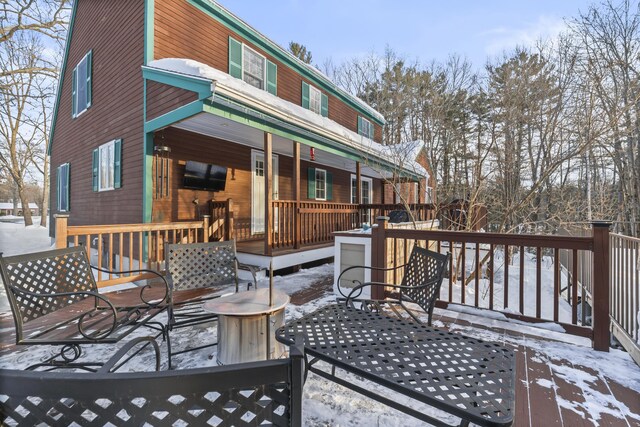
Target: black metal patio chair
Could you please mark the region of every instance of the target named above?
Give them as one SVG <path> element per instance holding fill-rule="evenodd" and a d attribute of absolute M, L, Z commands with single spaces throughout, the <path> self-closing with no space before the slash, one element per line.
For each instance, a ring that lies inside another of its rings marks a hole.
<path fill-rule="evenodd" d="M 30 369 L 43 368 L 47 369 L 70 368 L 97 371 L 106 361 L 81 361 L 82 351 L 81 344 L 116 344 L 141 326 L 153 328 L 155 337 L 166 336 L 165 325 L 154 318 L 165 309 L 168 295 L 168 285 L 162 276 L 158 275 L 164 284 L 164 295 L 150 301 L 149 285 L 141 287 L 134 304 L 116 304 L 108 294 L 100 294 L 84 247 L 79 246 L 15 256 L 4 257 L 0 253 L 0 271 L 14 319 L 17 345 L 60 345 L 59 352 L 46 360 L 31 366 Z M 124 273 L 143 272 L 158 274 L 150 270 L 137 270 Z"/>
<path fill-rule="evenodd" d="M 291 346 L 290 358 L 214 367 L 156 372 L 110 373 L 105 368 L 94 374 L 81 373 L 35 372 L 0 369 L 0 419 L 3 425 L 28 426 L 38 425 L 65 426 L 69 425 L 186 426 L 255 426 L 262 425 L 298 427 L 302 425 L 303 351 L 301 347 Z"/>
<path fill-rule="evenodd" d="M 428 314 L 428 325 L 432 325 L 432 315 L 435 302 L 439 295 L 444 273 L 450 260 L 450 254 L 441 254 L 415 245 L 413 249 L 407 264 L 395 267 L 385 268 L 380 268 L 364 266 L 355 266 L 349 267 L 342 271 L 337 280 L 338 289 L 347 304 L 354 305 L 359 302 L 361 309 L 381 311 L 383 305 L 387 305 L 400 317 L 400 313 L 395 309 L 399 306 L 416 321 L 421 323 L 420 319 L 404 304 L 406 300 L 417 304 Z M 404 274 L 400 284 L 395 284 L 376 282 L 361 283 L 353 279 L 353 283 L 357 285 L 350 289 L 348 293 L 344 292 L 341 285 L 341 278 L 346 272 L 357 269 L 368 269 L 382 271 L 389 271 L 404 268 Z M 397 292 L 397 299 L 389 298 L 382 299 L 360 298 L 363 288 L 377 285 L 394 288 Z"/>
<path fill-rule="evenodd" d="M 238 270 L 240 266 L 246 267 L 253 276 L 253 282 L 247 283 L 247 291 L 253 283 L 254 290 L 257 286 L 256 267 L 240 264 L 236 256 L 235 240 L 230 241 L 197 243 L 191 244 L 166 244 L 166 268 L 169 287 L 168 321 L 167 326 L 169 331 L 217 320 L 217 315 L 205 311 L 201 308 L 204 302 L 221 296 L 221 292 L 231 285 L 235 285 L 235 293 L 239 290 Z M 216 341 L 198 346 L 174 351 L 170 349 L 169 365 L 171 368 L 172 356 L 217 345 Z"/>

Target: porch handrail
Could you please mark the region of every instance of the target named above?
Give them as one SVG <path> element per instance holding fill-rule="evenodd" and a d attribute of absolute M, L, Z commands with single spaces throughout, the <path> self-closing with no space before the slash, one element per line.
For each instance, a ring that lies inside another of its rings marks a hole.
<path fill-rule="evenodd" d="M 117 224 L 68 226 L 69 214 L 55 214 L 56 248 L 65 248 L 71 246 L 85 245 L 88 257 L 96 265 L 107 269 L 125 271 L 145 268 L 160 271 L 164 271 L 164 243 L 191 243 L 206 242 L 210 240 L 210 215 L 204 215 L 202 221 L 192 221 L 164 223 Z M 97 269 L 96 280 L 98 288 L 125 283 L 154 278 L 150 273 L 140 273 L 106 274 Z"/>
<path fill-rule="evenodd" d="M 596 350 L 608 351 L 610 335 L 609 328 L 609 223 L 593 222 L 591 236 L 583 237 L 491 233 L 478 233 L 454 231 L 391 229 L 386 227 L 388 217 L 377 217 L 377 225 L 372 231 L 371 266 L 380 268 L 405 264 L 396 250 L 388 251 L 389 247 L 408 246 L 408 242 L 417 242 L 438 251 L 459 251 L 450 264 L 448 298 L 440 299 L 438 306 L 445 307 L 451 303 L 467 305 L 493 310 L 494 297 L 495 249 L 501 245 L 504 251 L 503 300 L 505 317 L 532 322 L 550 321 L 562 326 L 566 332 L 590 338 Z M 571 319 L 569 323 L 559 321 L 559 307 L 562 290 L 559 250 L 568 250 L 572 252 L 574 261 L 578 259 L 578 251 L 590 252 L 599 262 L 592 264 L 593 290 L 593 310 L 591 327 L 578 324 L 578 309 L 579 305 L 577 275 L 577 262 L 572 265 L 574 277 L 566 290 L 571 306 Z M 552 318 L 545 318 L 541 315 L 542 303 L 542 261 L 545 253 L 553 253 L 553 285 Z M 525 248 L 533 249 L 532 259 L 535 264 L 535 301 L 535 314 L 525 314 L 524 304 L 525 260 Z M 519 313 L 514 313 L 514 307 L 509 307 L 509 268 L 512 248 L 519 249 L 519 287 L 512 286 L 513 291 L 518 293 Z M 479 300 L 481 275 L 486 275 L 488 281 L 489 307 L 481 307 Z M 475 250 L 472 270 L 467 274 L 466 254 L 469 249 Z M 374 271 L 370 281 L 383 283 L 388 282 L 381 271 Z M 385 298 L 385 288 L 373 287 L 372 298 Z M 454 301 L 453 283 L 460 284 L 460 301 Z M 474 301 L 466 301 L 465 297 L 469 286 L 474 286 Z M 480 251 L 486 252 L 481 261 Z"/>

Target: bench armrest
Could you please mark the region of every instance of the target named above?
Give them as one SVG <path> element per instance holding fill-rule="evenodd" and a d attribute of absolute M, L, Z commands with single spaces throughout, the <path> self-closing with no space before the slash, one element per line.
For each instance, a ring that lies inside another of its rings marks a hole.
<path fill-rule="evenodd" d="M 361 294 L 363 288 L 370 286 L 378 286 L 391 287 L 400 290 L 400 297 L 399 301 L 402 301 L 402 291 L 405 290 L 414 290 L 414 291 L 429 287 L 430 286 L 437 283 L 439 279 L 438 278 L 427 281 L 424 285 L 416 286 L 407 286 L 401 285 L 391 284 L 380 282 L 368 282 L 362 283 L 354 287 L 346 297 L 346 304 L 349 305 L 353 301 L 357 299 Z"/>
<path fill-rule="evenodd" d="M 118 362 L 136 346 L 143 343 L 143 347 L 134 354 L 135 355 L 145 347 L 151 344 L 153 348 L 156 362 L 155 367 L 155 371 L 160 371 L 160 352 L 159 347 L 154 337 L 148 336 L 142 336 L 134 339 L 128 342 L 109 359 L 96 373 L 111 373 L 115 371 L 125 364 L 129 359 L 120 364 L 112 371 L 112 369 L 116 364 Z"/>
<path fill-rule="evenodd" d="M 241 267 L 248 269 L 251 274 L 253 278 L 253 281 L 254 289 L 257 289 L 257 272 L 261 269 L 248 264 L 244 264 L 240 262 L 239 261 L 236 256 L 235 260 L 237 269 Z"/>
<path fill-rule="evenodd" d="M 44 293 L 32 292 L 9 285 L 9 289 L 14 293 L 24 294 L 30 296 L 40 298 L 58 298 L 83 295 L 87 297 L 93 297 L 106 304 L 106 308 L 109 309 L 113 317 L 112 323 L 110 328 L 104 332 L 92 335 L 85 332 L 83 327 L 83 323 L 87 316 L 91 317 L 95 313 L 91 311 L 84 313 L 79 317 L 78 324 L 78 331 L 86 339 L 94 341 L 98 341 L 107 337 L 117 328 L 117 311 L 114 305 L 109 301 L 110 300 L 97 292 L 87 291 L 66 292 L 52 293 Z"/>
<path fill-rule="evenodd" d="M 149 301 L 145 299 L 144 294 L 145 290 L 149 289 L 152 285 L 147 284 L 141 288 L 140 293 L 140 298 L 146 306 L 153 307 L 159 306 L 164 303 L 168 302 L 170 294 L 170 289 L 167 281 L 165 277 L 160 273 L 154 270 L 146 269 L 141 269 L 121 271 L 105 269 L 97 266 L 91 265 L 91 268 L 105 273 L 114 274 L 148 273 L 154 274 L 163 281 L 165 289 L 165 293 L 163 298 L 156 302 Z"/>
<path fill-rule="evenodd" d="M 356 269 L 367 269 L 379 271 L 389 271 L 394 270 L 405 267 L 409 264 L 405 264 L 400 266 L 385 268 L 378 267 L 362 266 L 352 266 L 345 269 L 340 273 L 336 282 L 338 290 L 342 296 L 346 298 L 348 297 L 342 290 L 340 284 L 341 277 L 348 271 Z M 352 283 L 361 283 L 357 280 L 353 280 Z M 356 287 L 360 286 L 363 284 L 356 286 Z M 392 285 L 387 285 L 390 286 Z"/>

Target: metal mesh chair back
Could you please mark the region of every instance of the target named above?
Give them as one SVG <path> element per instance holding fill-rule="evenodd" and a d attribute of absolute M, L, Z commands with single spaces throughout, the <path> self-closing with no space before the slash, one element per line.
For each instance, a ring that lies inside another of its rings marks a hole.
<path fill-rule="evenodd" d="M 287 359 L 255 363 L 175 371 L 132 373 L 62 373 L 19 371 L 0 369 L 0 417 L 7 425 L 32 426 L 36 420 L 44 425 L 112 425 L 195 426 L 210 425 L 214 426 L 267 425 L 284 426 L 299 425 L 299 421 L 292 424 L 292 397 L 302 395 L 302 384 L 293 387 L 291 377 L 293 364 Z M 302 373 L 302 358 L 298 367 Z"/>
<path fill-rule="evenodd" d="M 0 268 L 5 289 L 15 318 L 25 323 L 46 315 L 87 298 L 94 298 L 80 292 L 97 292 L 97 286 L 92 274 L 85 247 L 79 246 L 71 248 L 61 249 L 16 256 L 6 257 L 0 256 Z M 55 298 L 46 294 L 63 293 L 69 292 L 68 296 Z"/>
<path fill-rule="evenodd" d="M 401 285 L 411 287 L 411 289 L 402 289 L 402 295 L 408 297 L 414 302 L 421 306 L 423 310 L 430 313 L 438 296 L 443 279 L 443 275 L 449 259 L 449 255 L 445 255 L 416 246 L 414 246 L 408 263 L 405 268 L 404 275 Z"/>
<path fill-rule="evenodd" d="M 195 289 L 223 285 L 233 283 L 237 276 L 235 241 L 226 241 L 222 242 L 210 242 L 190 244 L 167 244 L 166 253 L 167 279 L 172 290 L 178 290 Z"/>

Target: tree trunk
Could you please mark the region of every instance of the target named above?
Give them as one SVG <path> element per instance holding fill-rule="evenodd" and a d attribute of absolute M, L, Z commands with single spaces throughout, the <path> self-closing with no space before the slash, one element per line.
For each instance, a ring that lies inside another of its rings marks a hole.
<path fill-rule="evenodd" d="M 29 203 L 28 197 L 25 191 L 23 182 L 17 183 L 18 191 L 22 206 L 24 220 L 25 226 L 29 226 L 33 225 L 32 217 L 30 208 Z"/>
<path fill-rule="evenodd" d="M 45 154 L 44 159 L 44 163 L 43 170 L 44 168 L 43 192 L 43 196 L 41 206 L 41 217 L 40 224 L 43 228 L 47 226 L 48 217 L 49 199 L 50 188 L 49 181 L 49 156 Z"/>

